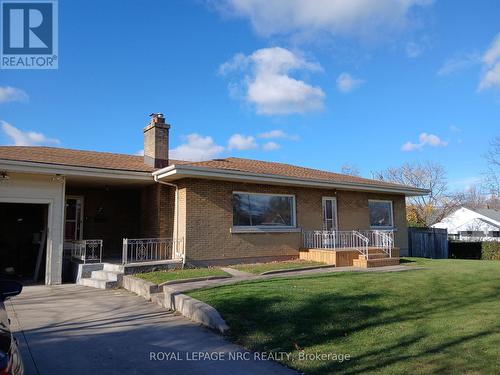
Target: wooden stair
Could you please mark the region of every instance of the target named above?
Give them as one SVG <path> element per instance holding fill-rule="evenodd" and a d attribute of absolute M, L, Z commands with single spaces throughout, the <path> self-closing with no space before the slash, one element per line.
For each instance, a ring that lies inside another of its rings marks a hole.
<path fill-rule="evenodd" d="M 375 248 L 369 248 L 369 259 L 366 259 L 366 255 L 359 255 L 358 259 L 353 259 L 353 267 L 367 268 L 380 267 L 387 266 L 400 265 L 400 257 L 391 257 L 381 249 Z"/>

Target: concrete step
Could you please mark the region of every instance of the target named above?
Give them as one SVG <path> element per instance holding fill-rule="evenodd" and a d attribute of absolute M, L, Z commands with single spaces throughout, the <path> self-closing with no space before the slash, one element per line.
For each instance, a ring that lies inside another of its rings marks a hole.
<path fill-rule="evenodd" d="M 110 281 L 98 279 L 90 278 L 83 278 L 78 281 L 79 286 L 80 285 L 101 289 L 110 289 L 117 288 L 118 286 L 118 282 L 116 281 Z"/>
<path fill-rule="evenodd" d="M 124 271 L 124 266 L 120 264 L 118 264 L 104 263 L 103 268 L 104 271 L 108 271 L 119 272 L 123 273 Z"/>
<path fill-rule="evenodd" d="M 123 275 L 123 273 L 121 272 L 113 271 L 99 270 L 97 271 L 92 271 L 91 274 L 91 278 L 100 280 L 111 281 L 119 281 Z"/>
<path fill-rule="evenodd" d="M 369 260 L 363 259 L 354 259 L 353 262 L 353 266 L 355 267 L 366 268 L 379 267 L 388 266 L 399 265 L 400 263 L 400 258 L 396 258 L 392 257 L 394 258 L 390 258 L 370 259 Z"/>
<path fill-rule="evenodd" d="M 151 302 L 152 302 L 162 307 L 166 308 L 170 308 L 168 305 L 167 307 L 165 295 L 162 290 L 161 292 L 157 293 L 152 293 L 151 296 Z"/>

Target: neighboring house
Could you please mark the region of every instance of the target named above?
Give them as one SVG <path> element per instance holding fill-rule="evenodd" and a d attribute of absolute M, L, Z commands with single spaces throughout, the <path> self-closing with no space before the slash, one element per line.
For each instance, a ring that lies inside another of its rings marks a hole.
<path fill-rule="evenodd" d="M 500 210 L 492 209 L 476 209 L 474 210 L 462 207 L 444 218 L 439 222 L 431 226 L 437 228 L 447 229 L 450 236 L 457 238 L 472 238 L 495 239 L 500 238 Z"/>
<path fill-rule="evenodd" d="M 384 246 L 389 257 L 399 255 L 390 252 L 390 247 L 400 248 L 403 254 L 407 248 L 407 226 L 405 212 L 405 197 L 428 194 L 427 190 L 279 163 L 251 160 L 231 157 L 198 162 L 170 160 L 168 150 L 169 126 L 162 115 L 154 115 L 144 130 L 144 157 L 109 153 L 44 147 L 0 146 L 0 229 L 0 267 L 13 267 L 27 275 L 38 266 L 47 284 L 60 284 L 63 265 L 63 248 L 70 248 L 72 255 L 86 261 L 105 260 L 126 263 L 180 259 L 193 264 L 218 264 L 298 258 L 300 248 L 350 248 L 356 255 L 368 253 L 367 246 Z"/>

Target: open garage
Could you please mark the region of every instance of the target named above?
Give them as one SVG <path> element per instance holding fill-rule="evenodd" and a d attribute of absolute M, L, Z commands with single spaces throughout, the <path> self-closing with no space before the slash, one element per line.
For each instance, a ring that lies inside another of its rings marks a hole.
<path fill-rule="evenodd" d="M 2 277 L 14 278 L 22 280 L 24 282 L 39 282 L 44 280 L 45 273 L 46 245 L 48 205 L 44 204 L 6 203 L 0 203 L 0 273 Z"/>

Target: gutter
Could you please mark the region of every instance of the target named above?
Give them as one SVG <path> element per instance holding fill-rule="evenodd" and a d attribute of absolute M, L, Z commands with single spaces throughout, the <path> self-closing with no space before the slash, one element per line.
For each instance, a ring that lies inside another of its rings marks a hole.
<path fill-rule="evenodd" d="M 430 190 L 401 186 L 381 186 L 363 183 L 343 182 L 332 182 L 327 180 L 317 179 L 308 179 L 269 174 L 262 174 L 258 173 L 237 171 L 185 165 L 172 165 L 154 172 L 153 173 L 155 180 L 168 178 L 172 179 L 178 179 L 186 177 L 191 177 L 215 179 L 226 180 L 238 180 L 250 182 L 275 184 L 333 189 L 358 190 L 386 193 L 390 193 L 403 194 L 407 196 L 418 196 L 430 194 Z"/>
<path fill-rule="evenodd" d="M 154 181 L 160 184 L 172 187 L 176 188 L 175 189 L 175 236 L 177 242 L 179 238 L 179 197 L 178 195 L 179 189 L 178 185 L 171 183 L 159 180 L 157 175 L 154 175 Z M 185 252 L 185 239 L 183 242 L 184 249 L 183 256 L 183 267 L 184 267 L 186 259 Z"/>

